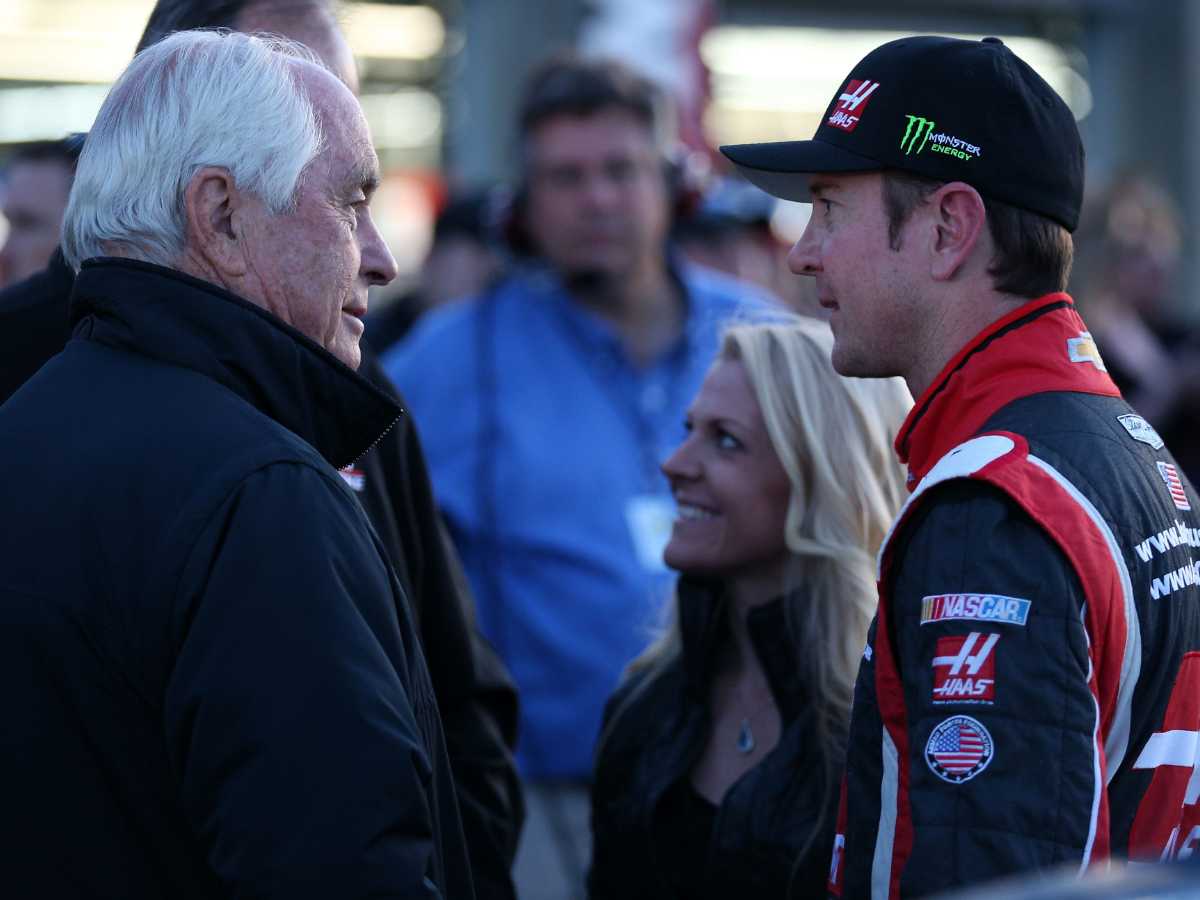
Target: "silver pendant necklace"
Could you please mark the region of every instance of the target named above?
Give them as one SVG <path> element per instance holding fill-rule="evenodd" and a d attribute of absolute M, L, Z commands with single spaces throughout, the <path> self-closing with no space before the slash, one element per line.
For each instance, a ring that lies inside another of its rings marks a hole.
<path fill-rule="evenodd" d="M 756 745 L 755 739 L 751 727 L 749 717 L 744 717 L 741 722 L 740 728 L 738 734 L 736 746 L 739 752 L 745 755 L 752 753 Z"/>
<path fill-rule="evenodd" d="M 735 701 L 742 711 L 749 709 L 741 718 L 737 733 L 735 746 L 738 752 L 743 755 L 749 755 L 755 751 L 757 744 L 751 725 L 752 720 L 772 706 L 773 700 L 767 685 L 764 689 L 764 693 L 758 704 L 754 706 L 746 702 L 746 697 L 742 685 L 735 681 L 730 686 Z"/>

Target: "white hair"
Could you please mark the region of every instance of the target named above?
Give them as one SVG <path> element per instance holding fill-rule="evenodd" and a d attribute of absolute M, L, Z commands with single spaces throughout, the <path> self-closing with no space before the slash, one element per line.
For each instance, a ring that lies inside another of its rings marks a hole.
<path fill-rule="evenodd" d="M 209 165 L 227 169 L 238 187 L 257 195 L 275 215 L 293 208 L 302 172 L 322 149 L 323 137 L 317 112 L 299 80 L 296 59 L 325 68 L 317 56 L 303 45 L 273 36 L 209 30 L 181 31 L 140 52 L 112 87 L 84 144 L 63 224 L 62 244 L 66 260 L 77 272 L 82 261 L 100 255 L 118 255 L 166 266 L 178 265 L 186 242 L 185 192 L 196 171 Z"/>

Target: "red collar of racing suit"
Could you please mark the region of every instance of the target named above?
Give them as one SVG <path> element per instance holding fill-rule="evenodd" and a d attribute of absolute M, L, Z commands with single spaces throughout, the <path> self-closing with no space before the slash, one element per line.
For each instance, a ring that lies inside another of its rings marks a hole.
<path fill-rule="evenodd" d="M 1051 391 L 1070 391 L 1119 397 L 1120 393 L 1106 371 L 1094 344 L 1070 297 L 1064 293 L 1052 293 L 1026 303 L 981 331 L 950 360 L 916 402 L 895 439 L 895 448 L 901 461 L 909 465 L 908 486 L 912 490 L 939 459 L 956 446 L 974 435 L 996 411 L 1018 398 Z"/>

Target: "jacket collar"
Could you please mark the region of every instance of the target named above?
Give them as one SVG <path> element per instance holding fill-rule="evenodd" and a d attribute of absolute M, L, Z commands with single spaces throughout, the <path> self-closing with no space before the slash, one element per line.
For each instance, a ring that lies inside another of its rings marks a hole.
<path fill-rule="evenodd" d="M 981 331 L 946 365 L 914 405 L 897 436 L 895 447 L 901 461 L 909 465 L 908 486 L 913 488 L 943 455 L 978 432 L 995 412 L 1018 398 L 1053 391 L 1069 391 L 1119 397 L 1119 391 L 1106 371 L 1095 344 L 1068 294 L 1053 293 L 1029 302 Z"/>
<path fill-rule="evenodd" d="M 71 320 L 74 336 L 144 356 L 166 364 L 190 369 L 218 382 L 313 446 L 335 468 L 345 467 L 367 452 L 399 418 L 403 410 L 379 389 L 300 332 L 264 310 L 215 285 L 168 268 L 133 260 L 101 258 L 85 261 L 76 280 L 71 301 Z"/>
<path fill-rule="evenodd" d="M 707 704 L 712 680 L 721 646 L 728 635 L 726 598 L 719 580 L 682 576 L 677 586 L 683 665 L 687 689 L 696 702 Z M 804 688 L 796 676 L 797 670 L 785 615 L 785 597 L 781 596 L 751 611 L 746 620 L 752 644 L 765 672 L 775 700 L 785 723 L 796 719 L 806 704 Z"/>

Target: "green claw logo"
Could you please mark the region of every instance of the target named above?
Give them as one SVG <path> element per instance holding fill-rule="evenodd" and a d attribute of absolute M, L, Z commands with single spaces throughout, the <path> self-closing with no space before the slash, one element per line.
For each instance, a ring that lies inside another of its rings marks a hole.
<path fill-rule="evenodd" d="M 905 132 L 900 144 L 906 155 L 910 155 L 915 150 L 919 155 L 925 147 L 935 126 L 935 122 L 918 116 L 907 115 L 907 124 Z"/>

